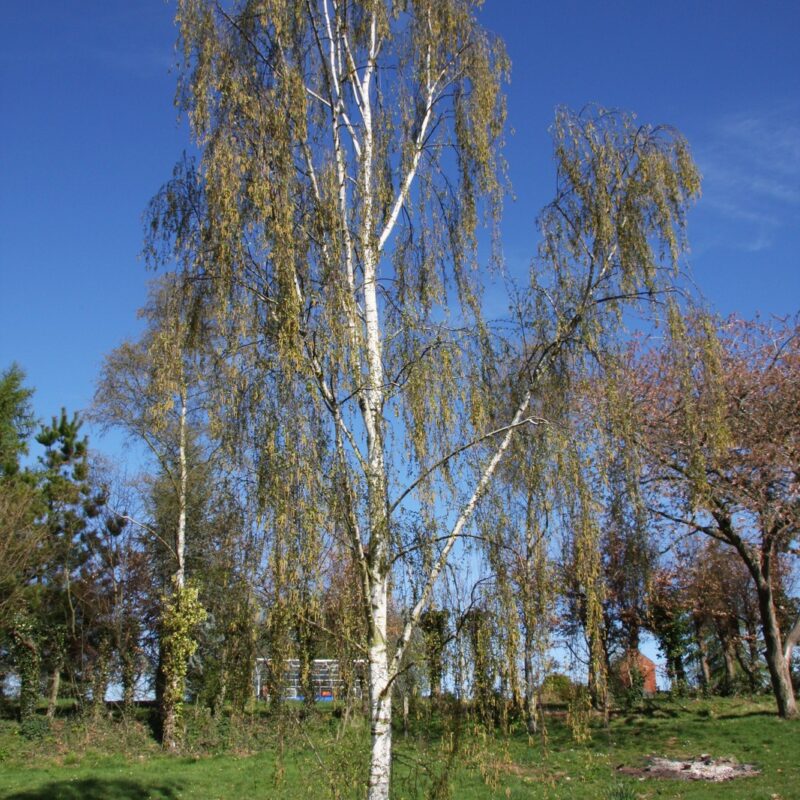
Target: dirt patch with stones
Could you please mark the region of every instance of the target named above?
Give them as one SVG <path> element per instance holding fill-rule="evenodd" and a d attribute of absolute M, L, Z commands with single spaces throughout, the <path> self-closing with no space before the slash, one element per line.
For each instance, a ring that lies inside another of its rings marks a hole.
<path fill-rule="evenodd" d="M 674 760 L 653 756 L 649 757 L 645 766 L 640 768 L 623 766 L 617 768 L 618 773 L 641 778 L 656 778 L 684 780 L 698 780 L 714 782 L 721 782 L 739 778 L 756 776 L 761 773 L 754 765 L 742 764 L 730 758 L 714 758 L 707 754 L 703 754 L 698 757 L 686 760 Z"/>

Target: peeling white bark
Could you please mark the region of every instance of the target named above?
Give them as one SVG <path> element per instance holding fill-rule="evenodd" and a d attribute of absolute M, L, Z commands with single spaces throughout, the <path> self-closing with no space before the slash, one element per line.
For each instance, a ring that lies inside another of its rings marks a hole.
<path fill-rule="evenodd" d="M 367 796 L 371 800 L 389 800 L 391 780 L 391 686 L 397 675 L 406 646 L 453 547 L 465 527 L 509 445 L 514 427 L 522 423 L 530 395 L 524 399 L 510 428 L 491 433 L 502 437 L 453 527 L 398 644 L 387 642 L 387 617 L 391 578 L 390 526 L 392 509 L 388 505 L 383 411 L 386 398 L 383 364 L 383 335 L 378 297 L 379 270 L 384 252 L 415 181 L 427 139 L 434 125 L 434 108 L 440 93 L 446 88 L 449 65 L 438 74 L 432 74 L 430 47 L 427 54 L 422 97 L 423 107 L 402 175 L 384 219 L 380 220 L 375 189 L 375 135 L 373 109 L 377 60 L 381 47 L 377 12 L 373 11 L 368 22 L 366 58 L 359 63 L 354 57 L 342 7 L 336 0 L 321 0 L 318 6 L 309 1 L 306 6 L 315 29 L 316 48 L 324 66 L 326 84 L 324 93 L 308 91 L 308 95 L 325 107 L 330 114 L 342 264 L 351 304 L 344 309 L 359 387 L 356 392 L 367 446 L 360 449 L 344 420 L 332 384 L 328 382 L 313 353 L 309 355 L 325 403 L 334 418 L 339 462 L 346 465 L 345 444 L 349 445 L 365 476 L 367 491 L 367 520 L 366 541 L 362 540 L 354 507 L 350 509 L 350 538 L 363 583 L 367 627 L 371 740 L 371 754 Z M 315 197 L 320 200 L 321 192 L 310 148 L 306 144 L 303 155 Z M 347 112 L 347 83 L 352 91 L 351 116 Z M 323 248 L 323 257 L 329 261 L 329 252 Z"/>
<path fill-rule="evenodd" d="M 391 726 L 391 692 L 386 633 L 386 628 L 388 597 L 388 576 L 372 583 L 370 600 L 372 617 L 369 652 L 369 679 L 371 742 L 371 753 L 368 789 L 368 800 L 388 800 L 390 787 L 392 735 Z"/>
<path fill-rule="evenodd" d="M 174 577 L 177 589 L 182 589 L 185 584 L 185 541 L 187 496 L 188 478 L 186 424 L 187 406 L 186 391 L 181 391 L 180 399 L 179 438 L 179 482 L 178 505 L 178 520 L 176 532 L 175 551 L 177 566 Z"/>

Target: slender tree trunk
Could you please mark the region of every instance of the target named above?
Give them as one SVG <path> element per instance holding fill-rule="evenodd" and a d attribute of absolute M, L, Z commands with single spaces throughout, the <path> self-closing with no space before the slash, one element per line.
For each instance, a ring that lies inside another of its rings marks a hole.
<path fill-rule="evenodd" d="M 228 675 L 228 670 L 226 666 L 221 669 L 220 682 L 212 713 L 215 718 L 221 718 L 224 710 L 227 695 Z"/>
<path fill-rule="evenodd" d="M 162 745 L 166 750 L 173 751 L 177 749 L 177 711 L 173 703 L 165 704 L 162 715 Z"/>
<path fill-rule="evenodd" d="M 532 637 L 526 625 L 524 653 L 524 676 L 525 686 L 524 707 L 526 724 L 527 730 L 530 735 L 534 735 L 537 731 L 536 704 L 536 691 L 532 652 L 533 646 Z"/>
<path fill-rule="evenodd" d="M 781 636 L 776 614 L 772 589 L 769 581 L 762 579 L 756 582 L 765 643 L 766 647 L 766 660 L 779 714 L 783 718 L 792 718 L 797 716 L 797 707 L 788 666 L 782 647 Z"/>
<path fill-rule="evenodd" d="M 372 588 L 371 605 L 373 616 L 373 627 L 369 649 L 369 691 L 371 734 L 371 754 L 368 793 L 369 800 L 388 800 L 390 787 L 392 738 L 391 723 L 391 688 L 389 680 L 389 665 L 386 641 L 386 618 L 388 595 L 388 579 L 383 580 Z"/>
<path fill-rule="evenodd" d="M 639 651 L 640 643 L 640 627 L 638 623 L 629 624 L 628 637 L 628 653 L 636 653 Z"/>
<path fill-rule="evenodd" d="M 382 356 L 382 340 L 377 294 L 377 270 L 381 254 L 381 243 L 376 240 L 374 229 L 374 135 L 372 113 L 372 86 L 378 49 L 377 17 L 374 8 L 369 21 L 369 55 L 361 86 L 363 134 L 360 182 L 361 186 L 362 226 L 360 237 L 363 256 L 363 300 L 364 312 L 366 384 L 360 402 L 367 440 L 367 477 L 370 547 L 368 555 L 369 589 L 369 680 L 371 739 L 371 754 L 368 794 L 369 800 L 389 800 L 391 765 L 391 693 L 389 659 L 387 647 L 387 614 L 390 572 L 389 529 L 383 426 L 384 382 Z"/>
<path fill-rule="evenodd" d="M 509 709 L 516 715 L 520 714 L 523 710 L 524 703 L 523 698 L 523 693 L 521 690 L 517 665 L 518 663 L 516 652 L 513 657 L 513 662 L 509 664 L 509 675 L 511 695 Z"/>
<path fill-rule="evenodd" d="M 391 693 L 387 644 L 387 614 L 390 564 L 389 555 L 389 521 L 387 515 L 387 480 L 384 457 L 383 416 L 384 391 L 383 384 L 382 343 L 377 295 L 377 270 L 380 254 L 372 227 L 374 202 L 373 169 L 373 130 L 370 93 L 377 49 L 377 19 L 373 11 L 370 21 L 370 56 L 362 84 L 363 152 L 361 170 L 363 227 L 361 233 L 361 244 L 363 251 L 363 294 L 367 382 L 360 402 L 367 438 L 367 467 L 368 511 L 370 530 L 370 549 L 368 554 L 369 586 L 369 681 L 371 736 L 371 757 L 368 790 L 368 800 L 389 800 L 391 761 Z"/>
<path fill-rule="evenodd" d="M 123 714 L 127 716 L 131 715 L 134 709 L 135 695 L 136 669 L 135 649 L 133 653 L 125 652 L 121 655 L 122 665 L 123 710 Z"/>
<path fill-rule="evenodd" d="M 462 705 L 465 701 L 465 689 L 466 663 L 465 642 L 463 633 L 458 633 L 456 640 L 456 663 L 454 679 L 454 689 L 456 697 Z"/>
<path fill-rule="evenodd" d="M 750 572 L 756 586 L 761 624 L 766 650 L 765 657 L 779 714 L 783 718 L 792 718 L 797 716 L 797 707 L 788 666 L 785 657 L 775 606 L 771 574 L 771 566 L 774 555 L 774 543 L 767 547 L 762 541 L 762 548 L 757 561 L 737 536 L 733 542 Z"/>
<path fill-rule="evenodd" d="M 185 588 L 185 542 L 188 478 L 186 425 L 187 409 L 186 393 L 181 391 L 180 397 L 179 454 L 178 519 L 175 538 L 175 548 L 176 568 L 173 578 L 173 591 L 180 592 Z M 177 698 L 182 698 L 184 692 L 183 681 L 174 669 L 174 665 L 170 665 L 169 674 L 165 675 L 165 686 L 162 702 L 162 744 L 165 749 L 172 751 L 176 750 L 178 746 Z"/>
<path fill-rule="evenodd" d="M 725 693 L 733 693 L 735 684 L 736 671 L 735 668 L 735 647 L 733 638 L 725 629 L 719 628 L 718 635 L 721 646 L 725 669 Z"/>
<path fill-rule="evenodd" d="M 47 716 L 51 720 L 55 717 L 62 676 L 62 671 L 64 667 L 66 653 L 63 636 L 63 631 L 59 630 L 54 633 L 54 642 L 51 650 L 52 654 L 51 670 L 48 685 L 48 691 Z"/>
<path fill-rule="evenodd" d="M 733 648 L 736 659 L 742 671 L 746 675 L 750 694 L 754 694 L 756 690 L 755 678 L 756 679 L 754 670 L 748 664 L 744 654 L 743 648 L 739 642 L 739 645 Z"/>
<path fill-rule="evenodd" d="M 109 681 L 111 650 L 109 642 L 105 639 L 100 645 L 94 672 L 92 683 L 92 715 L 95 720 L 100 719 L 105 710 L 105 697 Z"/>
<path fill-rule="evenodd" d="M 183 589 L 185 584 L 185 543 L 187 494 L 188 484 L 187 447 L 186 419 L 187 415 L 187 401 L 185 392 L 181 392 L 181 401 L 179 435 L 179 479 L 178 520 L 175 544 L 175 555 L 177 563 L 174 578 L 177 589 Z"/>
<path fill-rule="evenodd" d="M 604 721 L 606 725 L 610 717 L 608 679 L 610 672 L 607 637 L 604 632 L 608 629 L 603 625 L 602 631 L 595 636 L 594 634 L 588 637 L 588 643 L 590 656 L 587 686 L 589 691 L 593 707 L 597 710 L 602 711 Z M 600 649 L 600 654 L 596 653 Z"/>
<path fill-rule="evenodd" d="M 673 653 L 672 662 L 672 671 L 674 678 L 678 685 L 685 687 L 686 681 L 686 672 L 684 664 L 683 655 L 679 652 Z"/>
<path fill-rule="evenodd" d="M 703 635 L 701 619 L 695 618 L 694 623 L 695 640 L 697 645 L 698 653 L 698 660 L 700 668 L 700 678 L 702 689 L 706 692 L 710 691 L 711 679 L 711 675 L 706 644 Z"/>
<path fill-rule="evenodd" d="M 49 680 L 49 689 L 48 694 L 47 717 L 52 720 L 55 716 L 61 680 L 62 659 L 58 659 L 51 672 Z"/>
<path fill-rule="evenodd" d="M 89 661 L 82 673 L 77 672 L 74 665 L 68 666 L 73 692 L 78 702 L 81 714 L 88 714 L 91 710 L 91 689 L 94 679 L 95 664 L 94 661 Z"/>

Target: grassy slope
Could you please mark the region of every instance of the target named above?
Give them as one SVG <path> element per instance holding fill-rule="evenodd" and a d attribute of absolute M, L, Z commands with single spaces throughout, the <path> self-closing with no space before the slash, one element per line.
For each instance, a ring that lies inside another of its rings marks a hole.
<path fill-rule="evenodd" d="M 560 719 L 549 719 L 547 748 L 518 732 L 507 737 L 482 735 L 479 731 L 463 729 L 460 736 L 431 724 L 417 723 L 409 739 L 397 736 L 394 797 L 398 800 L 427 797 L 433 786 L 451 787 L 451 796 L 459 800 L 560 798 L 707 798 L 785 800 L 800 798 L 800 722 L 784 722 L 775 717 L 769 700 L 659 701 L 648 712 L 616 717 L 609 732 L 597 730 L 587 744 L 575 744 Z M 106 723 L 94 726 L 74 721 L 59 722 L 55 734 L 36 742 L 23 739 L 15 722 L 0 722 L 0 796 L 10 799 L 139 800 L 158 798 L 314 800 L 333 796 L 334 785 L 342 798 L 361 798 L 368 732 L 361 722 L 336 741 L 336 722 L 327 713 L 300 733 L 291 725 L 282 737 L 276 735 L 274 720 L 254 719 L 242 727 L 216 726 L 204 717 L 190 718 L 187 745 L 188 754 L 176 757 L 161 754 L 143 724 Z M 613 771 L 619 764 L 640 765 L 646 755 L 691 756 L 703 753 L 731 757 L 760 766 L 762 776 L 722 784 L 622 779 Z"/>

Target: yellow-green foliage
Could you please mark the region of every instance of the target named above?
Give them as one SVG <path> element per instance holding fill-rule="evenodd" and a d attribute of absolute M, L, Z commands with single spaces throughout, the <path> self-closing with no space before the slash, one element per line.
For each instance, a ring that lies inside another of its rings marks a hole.
<path fill-rule="evenodd" d="M 206 612 L 198 600 L 198 588 L 188 585 L 183 587 L 174 586 L 172 592 L 163 599 L 162 612 L 160 624 L 160 638 L 163 676 L 164 676 L 164 706 L 173 710 L 179 715 L 183 700 L 185 681 L 189 660 L 197 648 L 197 642 L 194 636 L 194 631 L 206 618 Z"/>
<path fill-rule="evenodd" d="M 679 417 L 680 435 L 688 445 L 687 477 L 689 485 L 689 502 L 694 506 L 702 504 L 708 497 L 707 472 L 714 469 L 717 457 L 725 453 L 731 439 L 726 416 L 726 400 L 723 383 L 721 350 L 712 318 L 703 313 L 685 314 L 673 303 L 670 307 L 669 324 L 670 344 L 668 355 L 680 385 L 680 413 Z"/>
<path fill-rule="evenodd" d="M 39 687 L 41 660 L 39 632 L 36 627 L 34 620 L 23 612 L 18 612 L 13 616 L 10 627 L 13 654 L 16 668 L 20 681 L 20 715 L 22 722 L 35 716 L 36 707 L 39 697 Z"/>

